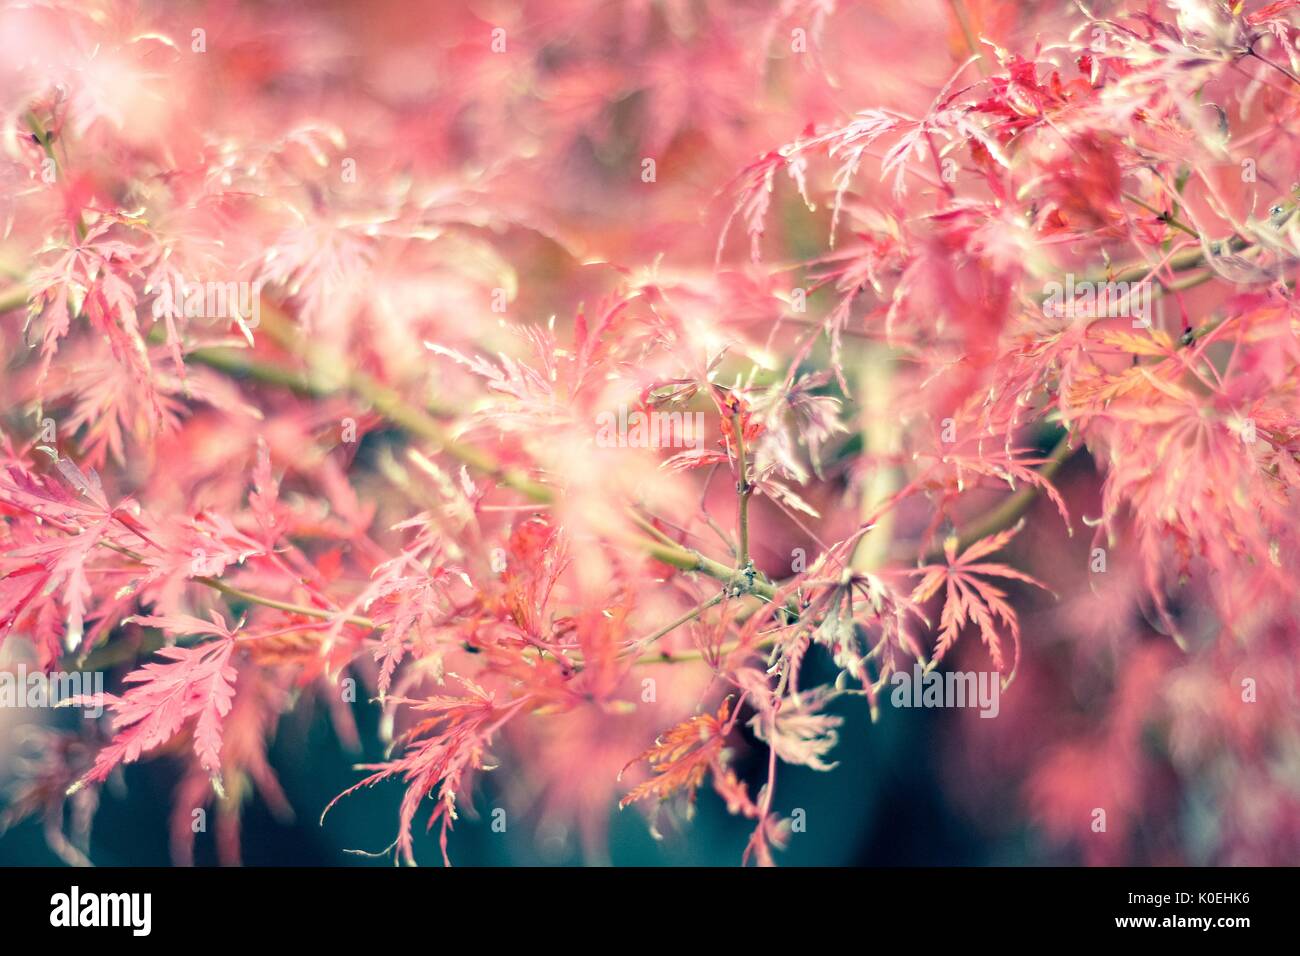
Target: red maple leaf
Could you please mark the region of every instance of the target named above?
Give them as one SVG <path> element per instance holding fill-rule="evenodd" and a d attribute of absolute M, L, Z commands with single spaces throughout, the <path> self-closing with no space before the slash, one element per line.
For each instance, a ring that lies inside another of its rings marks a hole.
<path fill-rule="evenodd" d="M 1045 585 L 1028 575 L 1004 564 L 983 562 L 979 560 L 1005 546 L 1023 526 L 1022 521 L 1013 528 L 979 539 L 957 556 L 958 539 L 950 536 L 944 543 L 945 564 L 926 565 L 908 572 L 923 576 L 911 594 L 911 601 L 918 604 L 929 599 L 943 586 L 945 594 L 938 641 L 932 660 L 936 665 L 955 643 L 966 625 L 972 623 L 977 626 L 999 672 L 1007 672 L 997 621 L 1001 620 L 1013 640 L 1014 656 L 1007 680 L 1014 676 L 1020 653 L 1020 630 L 1016 612 L 1006 600 L 1006 592 L 976 575 L 994 576 L 1020 581 L 1046 589 Z"/>
<path fill-rule="evenodd" d="M 115 735 L 111 743 L 100 751 L 92 767 L 74 786 L 74 790 L 89 783 L 103 782 L 117 765 L 136 761 L 142 754 L 162 746 L 178 734 L 186 723 L 194 719 L 194 749 L 201 765 L 210 775 L 220 793 L 222 725 L 233 704 L 236 671 L 229 661 L 235 645 L 234 634 L 215 611 L 211 623 L 183 616 L 137 618 L 138 622 L 161 627 L 166 630 L 218 634 L 220 639 L 193 647 L 167 646 L 157 652 L 166 662 L 152 662 L 127 675 L 123 681 L 133 685 L 122 697 L 107 696 L 107 708 L 112 711 Z"/>
<path fill-rule="evenodd" d="M 628 762 L 628 767 L 643 760 L 649 763 L 656 775 L 633 788 L 620 802 L 620 809 L 651 795 L 662 802 L 678 791 L 684 791 L 688 803 L 693 802 L 696 791 L 710 769 L 720 771 L 720 759 L 726 734 L 730 728 L 729 716 L 731 700 L 725 699 L 716 714 L 703 714 L 692 716 L 661 735 L 652 746 Z"/>
<path fill-rule="evenodd" d="M 395 703 L 409 705 L 412 710 L 433 714 L 411 728 L 398 742 L 407 744 L 404 756 L 382 763 L 359 765 L 358 769 L 375 771 L 331 800 L 322 813 L 321 820 L 340 799 L 356 791 L 400 774 L 407 787 L 399 812 L 399 833 L 392 847 L 408 865 L 415 865 L 411 827 L 421 801 L 437 787 L 437 804 L 428 821 L 428 829 L 441 820 L 440 844 L 445 864 L 451 865 L 447 853 L 447 836 L 456 818 L 456 798 L 468 790 L 473 772 L 485 769 L 485 751 L 496 731 L 530 701 L 526 696 L 505 705 L 498 705 L 494 695 L 470 680 L 451 674 L 467 690 L 465 697 L 437 696 L 420 701 L 392 698 Z"/>
<path fill-rule="evenodd" d="M 4 577 L 28 577 L 33 587 L 5 588 L 0 607 L 0 637 L 15 623 L 38 593 L 47 595 L 60 590 L 65 611 L 65 644 L 70 649 L 80 645 L 93 590 L 86 565 L 96 556 L 98 545 L 153 544 L 151 537 L 133 513 L 129 499 L 111 506 L 94 469 L 84 474 L 70 459 L 58 458 L 54 466 L 66 484 L 30 472 L 16 463 L 0 474 L 0 504 L 33 517 L 57 531 L 9 552 L 5 557 L 17 560 L 19 566 L 9 571 Z"/>

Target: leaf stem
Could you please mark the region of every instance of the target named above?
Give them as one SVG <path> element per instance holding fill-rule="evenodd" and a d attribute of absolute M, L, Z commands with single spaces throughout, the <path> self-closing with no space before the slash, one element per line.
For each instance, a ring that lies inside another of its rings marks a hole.
<path fill-rule="evenodd" d="M 989 76 L 989 67 L 972 31 L 966 9 L 962 0 L 949 0 L 949 4 L 970 54 L 977 58 L 978 68 L 983 76 Z"/>
<path fill-rule="evenodd" d="M 229 597 L 294 614 L 326 620 L 331 620 L 340 617 L 335 611 L 287 602 L 262 596 L 231 585 L 219 579 L 207 576 L 189 578 L 193 582 L 202 584 Z M 382 630 L 383 627 L 371 619 L 363 616 L 349 614 L 341 616 L 343 620 L 356 626 L 372 630 Z"/>
<path fill-rule="evenodd" d="M 1122 194 L 1123 198 L 1135 204 L 1156 216 L 1162 221 L 1199 241 L 1201 237 L 1197 231 L 1179 219 L 1170 212 L 1160 210 L 1146 202 L 1139 197 L 1126 192 Z"/>
<path fill-rule="evenodd" d="M 50 135 L 33 111 L 28 111 L 25 118 L 32 133 L 38 143 L 42 148 L 49 162 L 53 163 L 57 179 L 62 174 L 62 168 L 54 151 Z M 79 240 L 84 240 L 87 232 L 83 217 L 79 210 L 75 224 L 76 233 Z"/>

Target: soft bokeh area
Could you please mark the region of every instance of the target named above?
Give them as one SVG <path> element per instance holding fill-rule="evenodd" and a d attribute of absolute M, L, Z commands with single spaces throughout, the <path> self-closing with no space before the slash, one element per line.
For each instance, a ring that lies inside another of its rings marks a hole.
<path fill-rule="evenodd" d="M 694 865 L 1287 864 L 1300 860 L 1299 352 L 1296 301 L 1300 4 L 1001 0 L 697 0 L 257 3 L 54 0 L 0 5 L 0 660 L 7 674 L 100 674 L 106 715 L 7 701 L 0 708 L 0 864 L 319 865 Z M 995 704 L 911 706 L 923 671 L 991 680 Z M 634 415 L 675 415 L 675 431 L 638 441 Z"/>

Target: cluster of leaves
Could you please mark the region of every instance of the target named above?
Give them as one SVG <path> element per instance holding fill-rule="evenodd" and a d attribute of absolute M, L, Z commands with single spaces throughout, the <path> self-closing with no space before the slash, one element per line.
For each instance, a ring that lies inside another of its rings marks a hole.
<path fill-rule="evenodd" d="M 48 743 L 13 806 L 53 822 L 139 757 L 165 753 L 184 765 L 171 828 L 177 860 L 193 860 L 192 809 L 216 802 L 222 859 L 238 859 L 239 806 L 254 788 L 283 816 L 290 811 L 265 752 L 281 713 L 319 701 L 346 745 L 359 746 L 348 689 L 369 690 L 389 752 L 352 791 L 398 777 L 405 788 L 392 853 L 414 863 L 423 801 L 442 844 L 502 750 L 504 785 L 579 823 L 588 854 L 599 856 L 608 806 L 691 806 L 704 783 L 755 829 L 743 858 L 769 864 L 791 835 L 777 803 L 780 764 L 827 770 L 853 698 L 876 718 L 893 674 L 944 665 L 974 642 L 1007 687 L 1028 661 L 1029 697 L 1090 674 L 1095 718 L 1083 733 L 1063 715 L 1024 793 L 1052 836 L 1084 842 L 1092 806 L 1109 804 L 1124 821 L 1094 858 L 1124 859 L 1150 789 L 1168 786 L 1137 745 L 1144 726 L 1161 726 L 1175 777 L 1216 780 L 1224 806 L 1254 802 L 1220 830 L 1219 858 L 1269 859 L 1299 839 L 1296 496 L 1300 442 L 1295 136 L 1300 135 L 1300 3 L 1152 2 L 1094 12 L 1071 4 L 940 4 L 953 40 L 925 61 L 936 82 L 896 92 L 876 77 L 844 75 L 887 13 L 819 2 L 688 4 L 525 3 L 502 25 L 450 8 L 368 15 L 217 12 L 192 36 L 164 11 L 108 2 L 6 6 L 1 14 L 5 205 L 4 433 L 0 465 L 0 643 L 46 668 L 124 669 L 102 739 Z M 1148 321 L 1043 306 L 1049 282 L 1117 283 L 1155 308 Z M 599 441 L 598 416 L 612 411 L 706 424 L 689 449 Z M 157 311 L 158 294 L 193 283 L 245 284 L 259 309 Z M 1039 614 L 1036 632 L 1075 634 L 1071 669 L 1053 674 L 1021 628 L 1026 605 Z M 715 228 L 694 221 L 700 181 L 724 195 Z M 737 771 L 737 748 L 766 750 L 761 779 Z M 1257 711 L 1241 705 L 1240 679 L 1264 682 Z M 898 104 L 841 115 L 844 96 Z M 1082 558 L 1072 538 L 1077 517 L 1094 532 Z M 809 254 L 805 233 L 826 229 L 830 251 Z M 54 825 L 56 849 L 80 863 L 78 847 Z M 433 50 L 393 34 L 453 38 Z"/>

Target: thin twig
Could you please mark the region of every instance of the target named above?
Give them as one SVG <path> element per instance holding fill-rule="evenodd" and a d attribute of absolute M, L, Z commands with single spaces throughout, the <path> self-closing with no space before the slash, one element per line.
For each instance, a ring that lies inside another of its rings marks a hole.
<path fill-rule="evenodd" d="M 737 570 L 743 571 L 750 563 L 749 534 L 749 503 L 753 488 L 748 479 L 748 472 L 742 422 L 739 413 L 732 416 L 732 425 L 736 440 L 738 479 L 737 485 L 738 503 L 738 527 Z"/>
<path fill-rule="evenodd" d="M 684 624 L 698 617 L 705 611 L 723 601 L 724 594 L 720 592 L 696 606 L 654 632 L 634 642 L 633 646 L 639 649 L 648 646 Z"/>
<path fill-rule="evenodd" d="M 1026 483 L 1017 491 L 1004 500 L 995 508 L 985 513 L 958 535 L 958 552 L 981 539 L 1013 526 L 1025 513 L 1038 496 L 1040 489 L 1038 485 Z M 1060 468 L 1078 450 L 1070 445 L 1070 435 L 1067 431 L 1058 441 L 1037 473 L 1043 480 L 1050 480 Z M 925 563 L 942 560 L 944 556 L 942 548 L 930 549 L 923 559 Z"/>

